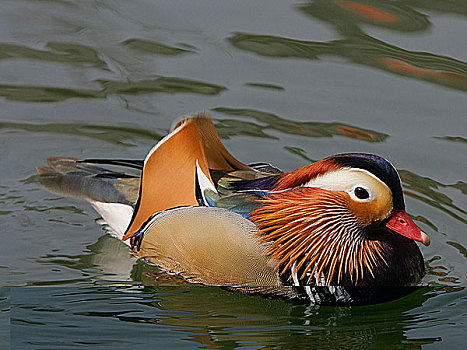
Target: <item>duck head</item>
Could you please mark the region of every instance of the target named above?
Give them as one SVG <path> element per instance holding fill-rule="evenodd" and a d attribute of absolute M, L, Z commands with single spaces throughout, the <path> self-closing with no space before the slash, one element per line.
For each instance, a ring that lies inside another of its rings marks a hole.
<path fill-rule="evenodd" d="M 282 275 L 289 271 L 291 278 L 315 283 L 357 285 L 371 284 L 371 280 L 384 284 L 404 284 L 423 276 L 424 270 L 421 254 L 414 241 L 429 245 L 431 239 L 413 221 L 406 212 L 400 179 L 396 170 L 386 159 L 372 154 L 351 153 L 335 155 L 310 165 L 269 179 L 272 188 L 262 200 L 262 205 L 254 210 L 251 219 L 260 227 L 260 241 L 269 243 L 268 253 L 272 259 L 277 260 Z M 393 281 L 394 276 L 399 276 L 402 281 Z"/>

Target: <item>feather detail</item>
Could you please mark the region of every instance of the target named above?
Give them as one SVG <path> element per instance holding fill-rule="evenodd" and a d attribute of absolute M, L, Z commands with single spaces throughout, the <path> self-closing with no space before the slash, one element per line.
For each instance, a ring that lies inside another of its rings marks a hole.
<path fill-rule="evenodd" d="M 237 214 L 224 209 L 198 206 L 174 208 L 154 214 L 133 236 L 132 248 L 137 256 L 154 263 L 170 273 L 175 274 L 191 282 L 209 285 L 219 285 L 250 293 L 261 293 L 292 297 L 298 297 L 294 290 L 289 286 L 284 286 L 279 276 L 274 269 L 274 262 L 269 260 L 263 253 L 268 248 L 264 245 L 259 245 L 253 234 L 257 229 L 253 223 Z"/>
<path fill-rule="evenodd" d="M 143 169 L 144 162 L 143 160 L 121 159 L 111 159 L 93 158 L 89 158 L 91 159 L 77 160 L 76 163 L 98 164 L 103 165 L 109 165 L 122 166 L 136 169 L 141 170 Z"/>
<path fill-rule="evenodd" d="M 251 220 L 257 224 L 260 230 L 257 234 L 260 242 L 270 244 L 266 252 L 271 259 L 279 261 L 277 267 L 282 275 L 290 271 L 290 278 L 299 271 L 303 271 L 300 277 L 302 281 L 308 276 L 306 283 L 311 283 L 313 278 L 317 281 L 324 276 L 326 285 L 342 282 L 344 275 L 350 276 L 351 285 L 358 285 L 358 281 L 367 273 L 373 275 L 373 269 L 379 264 L 386 264 L 382 252 L 382 246 L 380 242 L 370 240 L 365 237 L 363 227 L 349 211 L 349 196 L 345 193 L 314 188 L 300 188 L 292 190 L 274 193 L 259 201 L 263 204 L 251 213 Z"/>
<path fill-rule="evenodd" d="M 274 190 L 284 190 L 301 187 L 303 185 L 313 179 L 328 172 L 339 169 L 340 165 L 337 164 L 330 159 L 327 158 L 312 164 L 289 172 L 279 175 L 275 185 Z"/>
<path fill-rule="evenodd" d="M 322 160 L 307 166 L 285 173 L 279 173 L 279 170 L 272 173 L 266 174 L 259 178 L 245 179 L 245 178 L 227 182 L 229 187 L 237 191 L 256 190 L 273 190 L 275 191 L 288 190 L 301 187 L 305 184 L 321 175 L 322 175 L 334 170 L 340 169 L 340 165 L 337 164 L 330 159 L 324 159 Z"/>
<path fill-rule="evenodd" d="M 213 183 L 210 174 L 210 169 L 229 172 L 236 170 L 251 170 L 251 168 L 234 158 L 223 145 L 208 114 L 202 113 L 195 116 L 186 117 L 175 124 L 171 133 L 164 138 L 151 150 L 145 158 L 138 201 L 133 216 L 122 240 L 130 238 L 153 213 L 181 206 L 195 206 L 199 204 L 196 195 L 196 181 L 197 167 L 204 175 L 204 180 Z"/>

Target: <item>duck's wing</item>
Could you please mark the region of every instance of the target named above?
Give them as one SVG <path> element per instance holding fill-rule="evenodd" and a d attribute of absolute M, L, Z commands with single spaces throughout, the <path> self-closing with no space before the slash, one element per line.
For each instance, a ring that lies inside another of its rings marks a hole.
<path fill-rule="evenodd" d="M 251 168 L 237 160 L 225 149 L 208 114 L 202 113 L 197 115 L 183 118 L 173 126 L 171 133 L 164 138 L 150 151 L 145 160 L 111 159 L 89 159 L 81 160 L 70 158 L 51 157 L 47 159 L 48 167 L 38 167 L 39 181 L 48 189 L 61 195 L 88 200 L 121 239 L 126 231 L 125 241 L 133 233 L 153 214 L 159 211 L 184 205 L 197 205 L 196 192 L 197 180 L 202 181 L 203 185 L 214 189 L 210 172 L 225 173 L 237 170 L 250 170 Z M 112 170 L 115 166 L 124 167 L 124 172 Z M 133 174 L 128 175 L 128 170 L 134 170 Z"/>
<path fill-rule="evenodd" d="M 197 183 L 201 182 L 204 188 L 209 188 L 215 192 L 214 182 L 211 176 L 211 172 L 230 172 L 238 170 L 252 170 L 249 166 L 235 159 L 226 149 L 220 140 L 210 116 L 206 113 L 201 113 L 194 116 L 186 117 L 174 125 L 170 134 L 160 141 L 149 153 L 144 162 L 138 199 L 132 219 L 123 239 L 128 239 L 142 226 L 147 219 L 157 212 L 181 206 L 195 206 L 199 204 L 197 197 Z"/>
<path fill-rule="evenodd" d="M 249 165 L 252 170 L 239 170 L 228 173 L 218 179 L 216 183 L 216 192 L 201 186 L 197 192 L 203 194 L 202 199 L 204 205 L 222 208 L 232 211 L 241 215 L 247 219 L 255 208 L 261 205 L 261 200 L 272 189 L 277 178 L 283 171 L 267 163 L 255 163 Z"/>
<path fill-rule="evenodd" d="M 252 222 L 237 214 L 221 208 L 199 207 L 183 207 L 166 210 L 153 215 L 137 233 L 132 243 L 136 255 L 154 263 L 170 273 L 178 275 L 190 282 L 234 288 L 247 292 L 262 293 L 287 296 L 291 297 L 295 296 L 292 287 L 283 285 L 275 268 L 275 262 L 270 260 L 265 254 L 267 246 L 257 242 L 255 235 L 257 228 Z"/>
<path fill-rule="evenodd" d="M 51 157 L 47 158 L 48 167 L 37 167 L 39 174 L 38 181 L 49 190 L 60 195 L 82 199 L 88 201 L 104 219 L 114 235 L 121 239 L 133 214 L 134 207 L 137 200 L 140 181 L 138 174 L 130 174 L 101 167 L 95 164 L 119 165 L 127 167 L 131 164 L 138 164 L 138 161 L 127 160 L 125 164 L 119 164 L 122 160 L 112 164 L 112 160 L 96 162 L 92 160 L 85 161 L 72 158 Z"/>
<path fill-rule="evenodd" d="M 47 157 L 47 167 L 37 167 L 39 174 L 39 182 L 51 191 L 65 196 L 83 199 L 89 201 L 101 201 L 111 203 L 120 203 L 135 206 L 140 180 L 138 174 L 130 174 L 96 166 L 94 161 L 80 160 L 69 157 Z M 111 164 L 112 160 L 106 160 L 106 164 Z"/>

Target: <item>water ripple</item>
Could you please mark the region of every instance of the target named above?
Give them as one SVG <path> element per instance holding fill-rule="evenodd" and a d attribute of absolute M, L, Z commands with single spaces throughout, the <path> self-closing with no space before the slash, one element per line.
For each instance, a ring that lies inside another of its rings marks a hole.
<path fill-rule="evenodd" d="M 268 135 L 265 131 L 269 129 L 292 135 L 297 135 L 309 137 L 325 137 L 342 136 L 369 142 L 383 142 L 390 136 L 384 133 L 336 122 L 311 122 L 295 121 L 278 116 L 274 114 L 251 109 L 218 107 L 213 109 L 215 112 L 228 115 L 252 118 L 260 124 L 257 124 L 248 122 L 228 121 L 224 119 L 216 125 L 220 134 L 224 139 L 234 135 L 251 135 L 252 130 L 255 136 L 272 138 L 276 137 Z M 236 124 L 237 128 L 230 129 L 231 124 Z M 224 126 L 228 123 L 227 127 Z"/>
<path fill-rule="evenodd" d="M 155 93 L 167 93 L 171 94 L 180 93 L 188 93 L 204 95 L 217 95 L 227 89 L 222 86 L 193 80 L 174 77 L 160 77 L 152 79 L 129 82 L 105 80 L 96 81 L 102 85 L 102 89 L 98 90 L 44 86 L 4 84 L 0 84 L 0 96 L 4 97 L 8 100 L 30 102 L 57 102 L 66 100 L 72 98 L 105 98 L 110 95 L 139 95 Z"/>
<path fill-rule="evenodd" d="M 347 39 L 325 42 L 320 42 L 299 40 L 277 36 L 242 33 L 236 33 L 227 40 L 236 48 L 262 56 L 280 58 L 298 58 L 315 60 L 320 59 L 322 60 L 329 56 L 335 56 L 345 58 L 351 62 L 375 68 L 396 74 L 445 86 L 458 90 L 467 91 L 467 63 L 444 56 L 428 53 L 405 50 L 389 44 L 365 34 L 356 28 L 352 33 L 347 33 Z"/>

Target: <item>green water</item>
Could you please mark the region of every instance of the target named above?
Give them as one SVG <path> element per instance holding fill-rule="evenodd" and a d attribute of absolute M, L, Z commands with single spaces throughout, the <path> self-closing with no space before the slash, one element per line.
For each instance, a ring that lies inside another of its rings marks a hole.
<path fill-rule="evenodd" d="M 127 1 L 5 0 L 0 2 L 0 209 L 0 349 L 68 349 L 82 347 L 94 349 L 162 348 L 319 349 L 464 349 L 466 341 L 467 299 L 467 184 L 467 95 L 467 3 L 463 1 L 259 1 Z M 132 257 L 125 245 L 107 235 L 98 223 L 98 216 L 86 203 L 48 193 L 35 181 L 35 166 L 45 165 L 46 156 L 131 158 L 142 159 L 155 142 L 163 137 L 176 117 L 202 110 L 211 111 L 220 135 L 230 151 L 244 162 L 268 161 L 287 171 L 340 152 L 371 152 L 387 157 L 399 170 L 404 186 L 408 211 L 431 237 L 431 247 L 420 246 L 429 272 L 422 282 L 423 288 L 405 298 L 385 304 L 357 307 L 318 307 L 235 293 L 217 288 L 185 284 Z"/>

